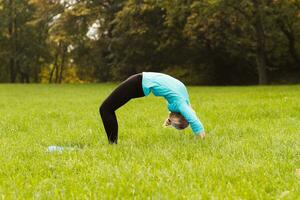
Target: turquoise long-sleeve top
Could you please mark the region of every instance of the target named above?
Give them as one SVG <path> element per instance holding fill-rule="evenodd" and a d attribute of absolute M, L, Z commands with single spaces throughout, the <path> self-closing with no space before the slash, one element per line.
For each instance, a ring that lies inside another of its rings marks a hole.
<path fill-rule="evenodd" d="M 203 132 L 204 128 L 201 122 L 198 118 L 193 110 L 190 105 L 189 95 L 185 86 L 182 82 L 168 75 L 162 73 L 150 72 L 143 72 L 142 85 L 143 91 L 145 96 L 148 96 L 152 92 L 155 96 L 159 96 L 163 97 L 167 100 L 168 104 L 168 110 L 172 112 L 176 112 L 181 114 L 187 121 L 190 125 L 193 132 L 197 135 Z"/>

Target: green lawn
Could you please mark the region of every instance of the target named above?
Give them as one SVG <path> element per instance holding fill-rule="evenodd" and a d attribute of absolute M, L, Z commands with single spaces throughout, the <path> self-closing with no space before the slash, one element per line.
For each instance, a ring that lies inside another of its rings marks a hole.
<path fill-rule="evenodd" d="M 119 144 L 112 146 L 108 144 L 98 111 L 100 104 L 116 85 L 100 84 L 98 85 L 0 85 L 0 199 L 105 199 L 126 198 L 147 199 L 271 199 L 300 199 L 300 178 L 295 171 L 300 168 L 300 86 L 244 87 L 189 87 L 191 102 L 207 131 L 206 140 L 195 140 L 190 128 L 183 131 L 161 127 L 168 113 L 164 99 L 151 96 L 131 101 L 117 112 L 119 123 Z M 51 145 L 58 145 L 66 147 L 75 147 L 75 151 L 65 151 L 61 153 L 50 153 L 45 150 Z"/>

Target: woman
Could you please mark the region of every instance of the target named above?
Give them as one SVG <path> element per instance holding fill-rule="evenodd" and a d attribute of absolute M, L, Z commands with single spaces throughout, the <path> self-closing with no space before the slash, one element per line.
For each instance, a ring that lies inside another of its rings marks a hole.
<path fill-rule="evenodd" d="M 180 131 L 190 125 L 195 135 L 204 139 L 205 135 L 204 128 L 191 106 L 187 90 L 184 84 L 178 80 L 168 75 L 160 73 L 150 72 L 144 72 L 133 75 L 119 85 L 105 100 L 100 107 L 100 113 L 108 139 L 110 144 L 117 144 L 118 136 L 118 125 L 115 111 L 126 103 L 131 99 L 147 96 L 152 92 L 156 96 L 162 96 L 168 101 L 168 109 L 170 112 L 169 116 L 165 122 L 165 126 L 171 125 Z"/>

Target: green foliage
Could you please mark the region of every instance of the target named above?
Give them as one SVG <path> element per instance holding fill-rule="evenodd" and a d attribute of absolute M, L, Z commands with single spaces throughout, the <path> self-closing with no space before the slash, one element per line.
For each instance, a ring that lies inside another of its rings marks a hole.
<path fill-rule="evenodd" d="M 94 82 L 103 81 L 121 80 L 134 73 L 145 71 L 188 71 L 184 74 L 201 74 L 193 83 L 210 84 L 254 84 L 279 83 L 283 80 L 289 82 L 300 82 L 297 76 L 300 72 L 300 1 L 284 0 L 280 1 L 258 0 L 199 0 L 170 1 L 166 0 L 132 0 L 72 1 L 24 0 L 26 1 L 8 0 L 0 2 L 0 82 L 41 82 L 41 76 L 49 82 L 60 83 L 66 79 L 71 80 L 66 69 L 76 67 L 76 76 L 74 80 Z M 181 78 L 190 79 L 188 75 Z"/>
<path fill-rule="evenodd" d="M 215 80 L 209 79 L 213 76 L 209 66 L 203 65 L 199 65 L 197 69 L 191 70 L 191 67 L 189 66 L 183 66 L 185 67 L 179 66 L 173 66 L 164 70 L 163 73 L 165 73 L 177 78 L 177 79 L 181 80 L 184 84 L 191 85 L 211 84 L 215 84 Z"/>
<path fill-rule="evenodd" d="M 300 125 L 300 86 L 262 87 L 189 87 L 189 91 L 193 107 L 204 124 L 207 131 L 207 139 L 196 141 L 189 128 L 183 132 L 168 128 L 161 128 L 167 113 L 167 109 L 164 100 L 153 96 L 133 100 L 117 111 L 119 122 L 119 145 L 109 146 L 98 112 L 99 104 L 103 101 L 116 85 L 107 84 L 99 85 L 0 85 L 0 184 L 0 196 L 5 199 L 210 199 L 297 199 L 300 195 L 299 178 L 295 173 L 300 167 Z M 51 145 L 59 145 L 65 147 L 74 147 L 75 151 L 67 151 L 60 153 L 49 153 L 45 150 Z"/>

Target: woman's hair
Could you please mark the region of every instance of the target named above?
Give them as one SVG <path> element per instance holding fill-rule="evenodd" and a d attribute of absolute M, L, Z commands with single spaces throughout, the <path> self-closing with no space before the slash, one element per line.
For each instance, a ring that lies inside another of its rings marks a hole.
<path fill-rule="evenodd" d="M 170 112 L 169 115 L 164 124 L 164 126 L 169 126 L 171 125 L 175 128 L 179 130 L 182 130 L 186 128 L 189 124 L 183 116 L 179 113 L 174 112 Z"/>

